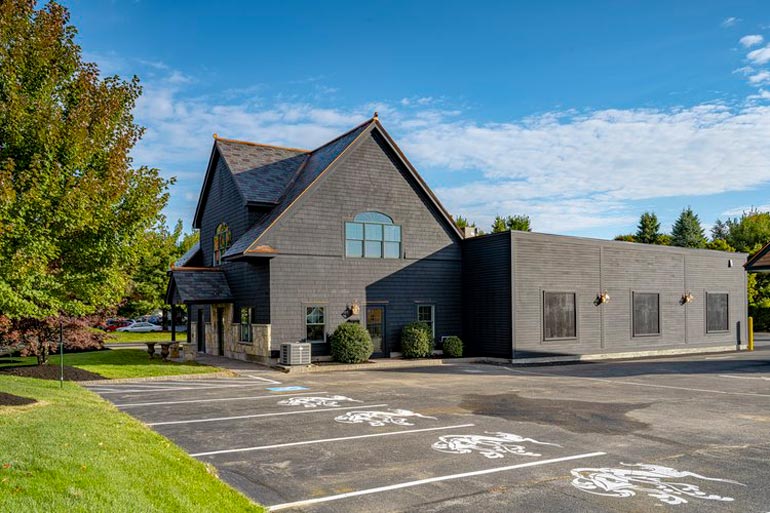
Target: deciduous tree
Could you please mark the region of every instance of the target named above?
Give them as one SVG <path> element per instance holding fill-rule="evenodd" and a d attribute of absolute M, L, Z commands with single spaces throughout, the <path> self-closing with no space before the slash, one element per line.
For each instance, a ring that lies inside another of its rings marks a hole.
<path fill-rule="evenodd" d="M 75 42 L 76 29 L 69 23 L 69 12 L 54 1 L 37 10 L 35 0 L 8 0 L 0 2 L 0 313 L 8 318 L 45 320 L 59 315 L 80 316 L 116 306 L 127 290 L 136 241 L 159 220 L 159 213 L 167 201 L 167 180 L 162 179 L 157 170 L 133 166 L 129 153 L 142 134 L 143 129 L 133 122 L 132 110 L 141 90 L 137 78 L 127 81 L 115 76 L 102 78 L 96 65 L 83 61 L 80 48 Z"/>

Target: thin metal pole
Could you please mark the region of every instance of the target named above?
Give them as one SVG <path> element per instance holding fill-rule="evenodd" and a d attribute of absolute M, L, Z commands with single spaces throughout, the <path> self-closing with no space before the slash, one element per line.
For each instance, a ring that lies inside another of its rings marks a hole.
<path fill-rule="evenodd" d="M 60 320 L 59 340 L 60 350 L 60 388 L 63 388 L 64 376 L 64 363 L 63 340 L 63 321 Z"/>

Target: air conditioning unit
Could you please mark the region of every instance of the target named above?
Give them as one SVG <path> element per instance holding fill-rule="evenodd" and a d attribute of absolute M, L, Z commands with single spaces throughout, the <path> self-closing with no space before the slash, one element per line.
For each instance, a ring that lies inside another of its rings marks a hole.
<path fill-rule="evenodd" d="M 280 345 L 280 364 L 285 365 L 309 365 L 311 362 L 311 343 L 286 343 Z"/>

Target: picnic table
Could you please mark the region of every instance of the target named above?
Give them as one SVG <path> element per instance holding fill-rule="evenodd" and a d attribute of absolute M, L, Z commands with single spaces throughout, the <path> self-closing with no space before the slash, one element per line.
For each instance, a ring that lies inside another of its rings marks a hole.
<path fill-rule="evenodd" d="M 171 346 L 178 343 L 174 341 L 169 341 L 167 342 L 144 342 L 147 346 L 147 350 L 150 359 L 153 359 L 155 352 L 155 345 L 160 343 L 161 349 L 160 357 L 161 355 L 162 360 L 167 361 L 170 351 Z"/>

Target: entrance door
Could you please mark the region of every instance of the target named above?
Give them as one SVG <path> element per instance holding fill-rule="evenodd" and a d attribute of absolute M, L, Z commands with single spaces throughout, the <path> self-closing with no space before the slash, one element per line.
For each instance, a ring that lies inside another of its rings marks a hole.
<path fill-rule="evenodd" d="M 218 306 L 217 311 L 217 337 L 218 351 L 218 355 L 223 356 L 224 354 L 224 308 Z"/>
<path fill-rule="evenodd" d="M 204 313 L 202 309 L 197 309 L 197 350 L 200 352 L 205 352 L 205 330 Z"/>
<path fill-rule="evenodd" d="M 374 346 L 374 356 L 385 356 L 385 311 L 384 306 L 366 306 L 366 328 L 370 335 Z"/>

